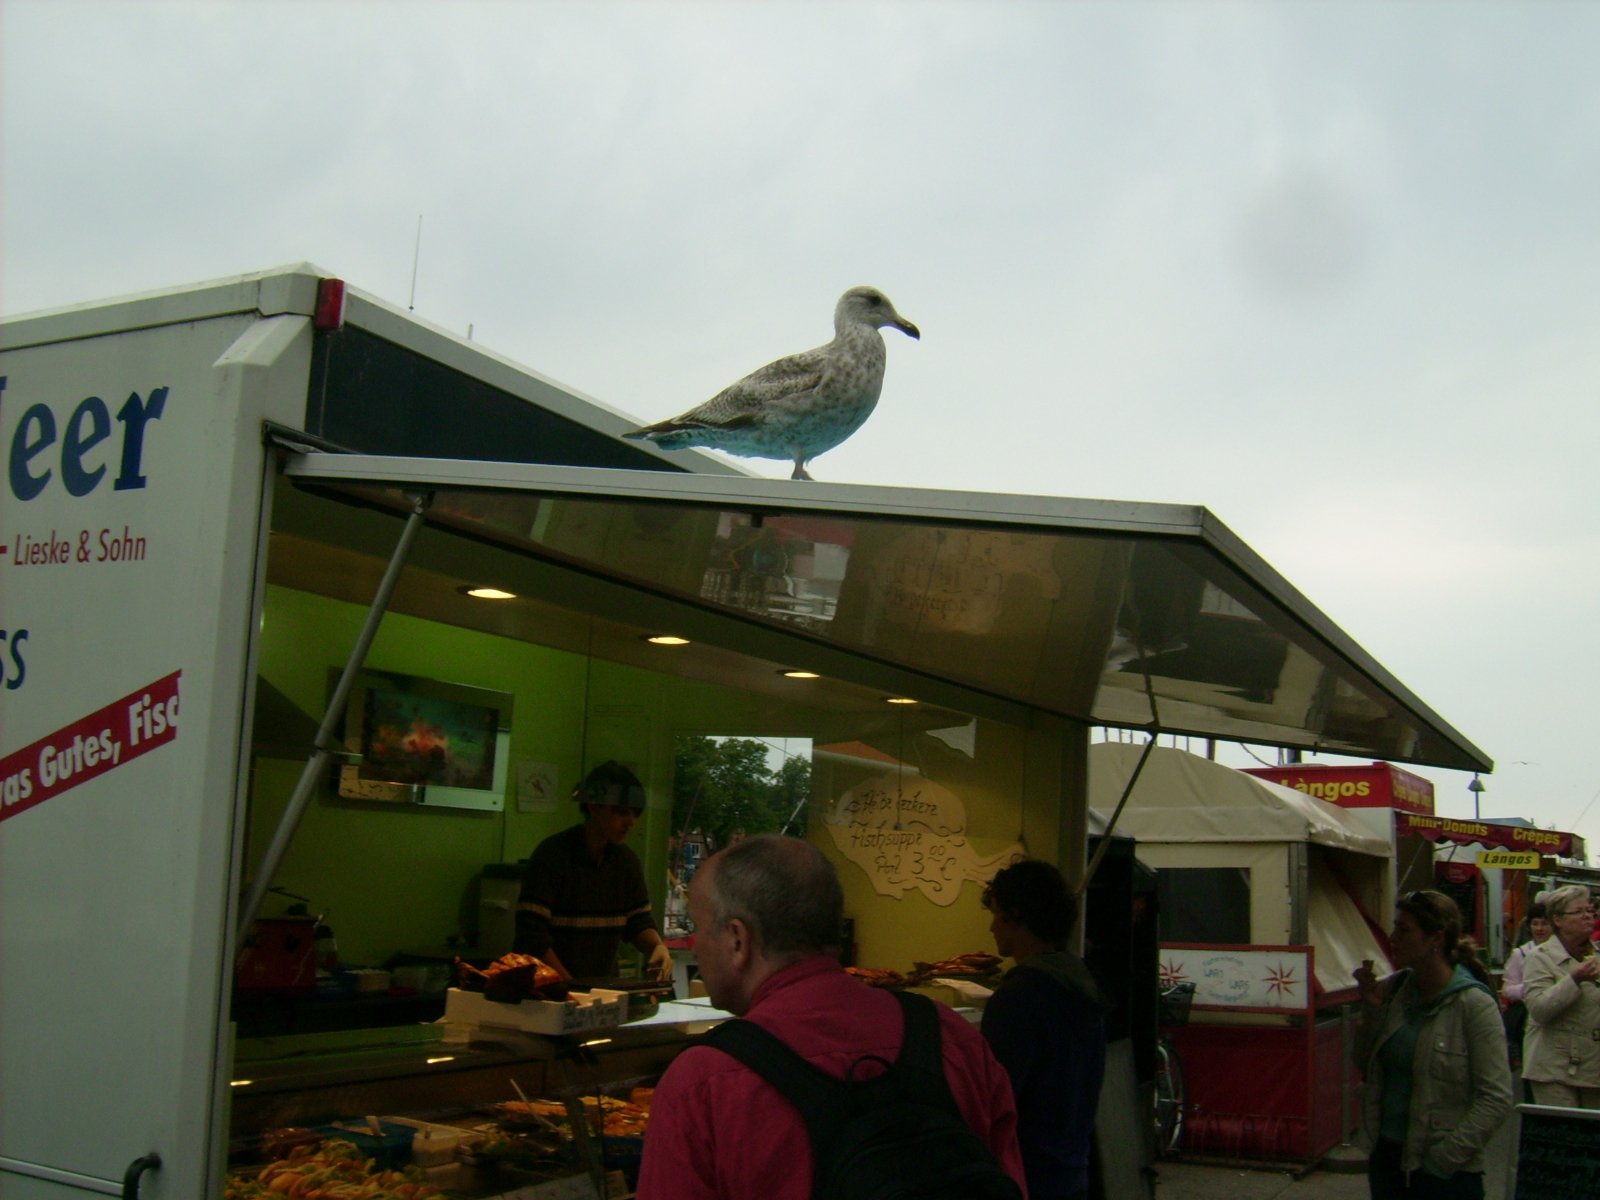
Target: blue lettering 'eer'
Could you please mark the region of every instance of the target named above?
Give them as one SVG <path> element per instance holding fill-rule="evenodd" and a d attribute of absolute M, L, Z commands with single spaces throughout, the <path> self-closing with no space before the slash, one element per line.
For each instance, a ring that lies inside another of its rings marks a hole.
<path fill-rule="evenodd" d="M 46 452 L 59 444 L 58 458 L 62 484 L 70 495 L 81 498 L 96 490 L 108 471 L 107 463 L 94 460 L 90 453 L 113 436 L 112 419 L 106 403 L 95 395 L 80 401 L 59 431 L 54 412 L 44 403 L 31 405 L 21 416 L 11 441 L 8 456 L 8 481 L 11 492 L 19 501 L 30 501 L 42 494 L 55 474 L 47 464 Z M 148 483 L 142 461 L 147 423 L 162 417 L 169 388 L 158 387 L 145 400 L 135 391 L 116 413 L 116 421 L 122 426 L 120 456 L 113 489 L 119 491 L 143 489 Z M 0 375 L 0 403 L 8 380 Z"/>

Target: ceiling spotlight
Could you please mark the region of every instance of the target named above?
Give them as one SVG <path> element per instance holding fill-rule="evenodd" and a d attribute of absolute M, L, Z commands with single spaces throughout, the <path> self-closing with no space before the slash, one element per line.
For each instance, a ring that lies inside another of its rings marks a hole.
<path fill-rule="evenodd" d="M 485 600 L 507 600 L 516 598 L 517 594 L 490 586 L 464 586 L 457 589 L 463 594 L 473 598 Z"/>
<path fill-rule="evenodd" d="M 801 669 L 785 669 L 778 672 L 783 676 L 787 678 L 801 680 L 809 680 L 821 678 L 818 673 Z"/>
<path fill-rule="evenodd" d="M 662 646 L 681 646 L 691 644 L 689 639 L 674 635 L 648 635 L 643 639 L 652 644 Z"/>
<path fill-rule="evenodd" d="M 903 705 L 914 705 L 918 703 L 916 699 L 900 696 L 885 697 L 886 702 L 890 704 Z"/>

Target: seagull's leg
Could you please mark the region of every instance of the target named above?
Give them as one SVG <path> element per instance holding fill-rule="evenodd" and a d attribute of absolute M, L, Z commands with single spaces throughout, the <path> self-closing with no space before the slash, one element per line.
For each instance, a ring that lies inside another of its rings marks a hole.
<path fill-rule="evenodd" d="M 791 476 L 791 480 L 802 480 L 813 481 L 811 476 L 806 472 L 804 464 L 804 457 L 802 453 L 796 453 L 794 460 L 794 470 Z"/>

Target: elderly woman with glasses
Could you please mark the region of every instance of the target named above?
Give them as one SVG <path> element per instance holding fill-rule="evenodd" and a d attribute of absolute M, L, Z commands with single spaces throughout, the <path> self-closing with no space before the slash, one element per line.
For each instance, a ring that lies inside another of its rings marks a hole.
<path fill-rule="evenodd" d="M 1368 1175 L 1371 1200 L 1483 1200 L 1484 1147 L 1514 1105 L 1501 1011 L 1471 941 L 1462 937 L 1461 912 L 1450 898 L 1434 890 L 1408 893 L 1397 902 L 1389 954 L 1398 972 L 1379 982 L 1368 963 L 1355 970 L 1363 1012 L 1354 1050 L 1363 1075 L 1363 1135 L 1370 1149 Z"/>
<path fill-rule="evenodd" d="M 1546 895 L 1546 912 L 1555 933 L 1528 956 L 1524 966 L 1524 1002 L 1530 1015 L 1524 1048 L 1523 1074 L 1538 1104 L 1600 1110 L 1600 954 L 1591 938 L 1595 911 L 1587 887 L 1570 884 Z"/>

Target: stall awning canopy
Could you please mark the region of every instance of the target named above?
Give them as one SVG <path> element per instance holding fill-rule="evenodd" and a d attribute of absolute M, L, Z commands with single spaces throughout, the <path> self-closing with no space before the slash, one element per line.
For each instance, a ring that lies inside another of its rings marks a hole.
<path fill-rule="evenodd" d="M 1350 813 L 1333 804 L 1177 749 L 1157 746 L 1146 759 L 1116 828 L 1141 842 L 1184 843 L 1308 842 L 1376 857 L 1390 857 L 1392 850 L 1389 841 L 1366 830 Z M 1094 811 L 1113 812 L 1143 754 L 1143 746 L 1124 743 L 1103 743 L 1092 746 L 1089 753 L 1089 798 Z"/>
<path fill-rule="evenodd" d="M 1581 846 L 1581 840 L 1571 833 L 1519 825 L 1473 820 L 1458 820 L 1405 812 L 1397 810 L 1395 816 L 1396 836 L 1417 835 L 1436 843 L 1449 842 L 1461 845 L 1480 845 L 1486 848 L 1527 851 L 1532 850 L 1542 855 L 1576 858 L 1575 847 Z"/>
<path fill-rule="evenodd" d="M 299 486 L 382 512 L 410 512 L 414 495 L 428 496 L 427 522 L 616 593 L 618 589 L 689 622 L 712 620 L 718 644 L 792 661 L 805 652 L 843 672 L 852 663 L 892 672 L 933 699 L 975 711 L 984 702 L 1017 720 L 1034 709 L 1097 725 L 1145 728 L 1468 770 L 1489 771 L 1490 759 L 1437 715 L 1203 508 L 540 465 L 301 452 L 287 454 L 284 470 Z M 319 513 L 304 534 L 323 543 L 334 536 Z"/>

